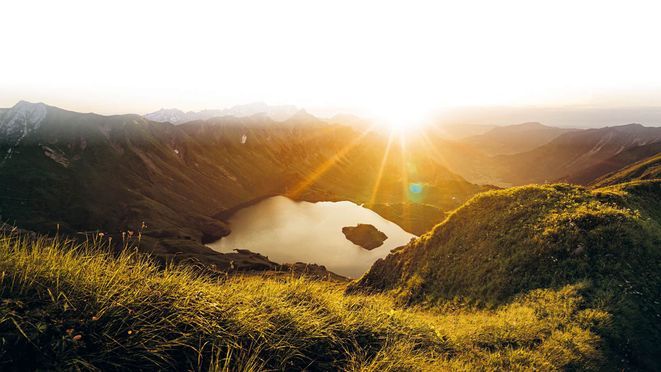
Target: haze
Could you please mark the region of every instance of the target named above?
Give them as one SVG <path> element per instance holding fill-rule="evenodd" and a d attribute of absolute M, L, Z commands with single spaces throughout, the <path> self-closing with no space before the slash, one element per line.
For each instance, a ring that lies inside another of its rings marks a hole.
<path fill-rule="evenodd" d="M 660 5 L 654 2 L 561 1 L 537 2 L 524 1 L 402 2 L 397 3 L 336 1 L 332 2 L 290 1 L 183 2 L 143 1 L 13 1 L 4 3 L 0 34 L 4 52 L 0 64 L 0 107 L 11 106 L 21 99 L 40 101 L 78 111 L 93 111 L 106 114 L 132 112 L 143 114 L 167 106 L 193 111 L 261 100 L 273 104 L 293 104 L 315 110 L 349 111 L 399 122 L 409 122 L 459 106 L 492 106 L 539 107 L 572 105 L 598 107 L 655 106 L 659 100 L 661 53 L 658 46 Z"/>

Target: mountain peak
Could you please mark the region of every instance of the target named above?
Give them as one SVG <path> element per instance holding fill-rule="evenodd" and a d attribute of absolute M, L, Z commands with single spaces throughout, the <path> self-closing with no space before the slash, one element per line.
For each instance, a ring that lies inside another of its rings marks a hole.
<path fill-rule="evenodd" d="M 170 109 L 163 109 L 143 115 L 146 119 L 158 122 L 169 122 L 173 124 L 181 124 L 192 121 L 201 120 L 206 120 L 218 117 L 231 116 L 240 118 L 253 116 L 257 114 L 263 114 L 276 121 L 285 121 L 294 115 L 298 109 L 297 107 L 284 105 L 280 106 L 271 106 L 263 102 L 255 102 L 246 104 L 237 105 L 224 109 L 205 109 L 197 112 L 193 111 L 185 112 L 179 109 L 174 108 Z"/>
<path fill-rule="evenodd" d="M 149 120 L 159 122 L 167 122 L 175 124 L 181 121 L 187 114 L 181 110 L 174 108 L 167 109 L 161 108 L 160 110 L 144 115 L 143 117 Z"/>
<path fill-rule="evenodd" d="M 547 126 L 539 122 L 526 122 L 522 123 L 513 125 L 514 126 L 522 127 L 537 128 L 547 127 Z"/>
<path fill-rule="evenodd" d="M 547 130 L 545 129 L 553 130 L 558 128 L 548 126 L 543 124 L 539 122 L 524 122 L 522 123 L 502 126 L 498 126 L 492 129 L 491 132 L 496 133 L 501 132 L 505 133 L 506 132 L 518 132 L 522 130 Z"/>
<path fill-rule="evenodd" d="M 624 129 L 631 128 L 629 129 L 640 128 L 645 128 L 645 126 L 639 123 L 630 123 L 628 124 L 618 125 L 611 127 L 614 128 L 620 128 Z"/>
<path fill-rule="evenodd" d="M 44 103 L 40 102 L 30 102 L 25 100 L 21 100 L 15 104 L 10 110 L 29 110 L 39 108 L 44 108 L 44 110 L 46 106 Z"/>
<path fill-rule="evenodd" d="M 311 114 L 304 109 L 300 109 L 294 114 L 289 118 L 286 120 L 290 122 L 309 123 L 318 123 L 323 121 Z"/>
<path fill-rule="evenodd" d="M 6 134 L 10 134 L 24 126 L 26 130 L 29 127 L 36 129 L 46 116 L 47 110 L 47 106 L 43 103 L 34 103 L 22 100 L 21 100 L 11 108 L 4 112 L 4 113 L 0 119 L 0 129 Z"/>

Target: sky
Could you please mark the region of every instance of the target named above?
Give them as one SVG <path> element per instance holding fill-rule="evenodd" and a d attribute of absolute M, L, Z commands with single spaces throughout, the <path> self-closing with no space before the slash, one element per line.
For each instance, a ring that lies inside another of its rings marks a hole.
<path fill-rule="evenodd" d="M 396 121 L 412 121 L 457 107 L 547 107 L 551 106 L 602 107 L 657 106 L 661 104 L 661 51 L 659 47 L 661 3 L 657 1 L 382 1 L 251 1 L 101 1 L 75 0 L 51 1 L 3 1 L 0 28 L 0 107 L 11 106 L 19 100 L 40 101 L 78 111 L 109 114 L 131 112 L 143 114 L 162 108 L 175 107 L 190 111 L 258 101 L 351 112 Z"/>

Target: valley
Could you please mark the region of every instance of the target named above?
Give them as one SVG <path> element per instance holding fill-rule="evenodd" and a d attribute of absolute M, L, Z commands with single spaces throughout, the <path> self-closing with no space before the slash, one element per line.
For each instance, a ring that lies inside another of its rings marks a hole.
<path fill-rule="evenodd" d="M 88 366 L 112 369 L 112 362 L 143 368 L 254 369 L 371 370 L 375 368 L 424 370 L 435 369 L 657 369 L 660 362 L 655 350 L 661 336 L 658 331 L 661 228 L 659 162 L 660 128 L 633 124 L 595 129 L 561 129 L 532 123 L 484 129 L 480 134 L 447 136 L 434 125 L 402 138 L 355 119 L 322 120 L 300 109 L 279 122 L 265 114 L 215 117 L 178 123 L 158 122 L 136 115 L 106 116 L 73 112 L 42 104 L 22 102 L 0 113 L 0 216 L 6 224 L 0 230 L 3 297 L 0 329 L 9 341 L 0 354 L 7 363 L 64 369 Z M 124 356 L 113 344 L 119 340 L 132 353 Z M 53 289 L 69 301 L 51 300 Z M 28 360 L 37 350 L 44 357 Z"/>
<path fill-rule="evenodd" d="M 412 233 L 422 233 L 429 226 L 442 220 L 445 212 L 459 205 L 482 188 L 467 182 L 422 153 L 408 154 L 404 165 L 401 149 L 395 145 L 384 159 L 388 144 L 387 138 L 375 133 L 360 134 L 348 127 L 327 124 L 303 112 L 284 122 L 276 123 L 265 117 L 215 119 L 178 125 L 155 123 L 133 115 L 107 117 L 91 114 L 79 114 L 44 105 L 23 102 L 4 113 L 2 128 L 22 127 L 20 142 L 16 143 L 11 137 L 3 137 L 0 152 L 10 154 L 0 168 L 0 174 L 5 181 L 1 185 L 0 214 L 4 220 L 40 232 L 60 231 L 74 234 L 81 231 L 98 230 L 115 235 L 122 231 L 138 231 L 143 223 L 147 225 L 143 248 L 166 258 L 175 258 L 177 252 L 190 253 L 192 245 L 204 252 L 204 245 L 230 233 L 226 222 L 214 217 L 237 206 L 265 196 L 284 195 L 299 201 L 350 201 L 374 206 L 375 210 L 405 208 L 399 213 L 389 213 L 387 217 Z M 409 179 L 427 186 L 413 199 L 401 184 Z M 419 208 L 418 204 L 429 210 L 424 221 L 406 212 L 409 208 Z M 39 109 L 38 126 L 32 129 L 29 114 Z M 374 170 L 381 167 L 383 178 L 378 180 Z M 415 167 L 426 171 L 415 174 Z M 49 185 L 35 189 L 32 185 Z"/>
<path fill-rule="evenodd" d="M 659 47 L 661 2 L 557 1 L 160 1 L 6 1 L 2 2 L 0 77 L 0 372 L 84 371 L 289 372 L 524 372 L 661 372 L 661 51 Z"/>

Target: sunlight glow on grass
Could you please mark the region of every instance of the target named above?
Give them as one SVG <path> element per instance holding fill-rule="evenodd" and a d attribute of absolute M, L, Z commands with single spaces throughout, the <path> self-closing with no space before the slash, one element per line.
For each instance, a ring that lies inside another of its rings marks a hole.
<path fill-rule="evenodd" d="M 529 370 L 559 370 L 575 365 L 594 368 L 600 357 L 598 336 L 589 329 L 591 323 L 608 316 L 602 312 L 579 307 L 579 286 L 568 286 L 554 290 L 536 290 L 494 310 L 481 310 L 450 303 L 442 312 L 402 306 L 390 295 L 346 294 L 344 284 L 310 280 L 287 275 L 274 278 L 240 275 L 212 279 L 184 266 L 157 267 L 147 257 L 126 251 L 116 257 L 96 242 L 85 246 L 45 239 L 30 241 L 0 236 L 0 292 L 3 298 L 0 309 L 4 335 L 14 341 L 6 345 L 3 357 L 30 369 L 69 370 L 112 370 L 128 366 L 137 370 L 318 370 L 374 371 L 425 370 Z"/>

